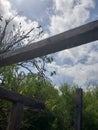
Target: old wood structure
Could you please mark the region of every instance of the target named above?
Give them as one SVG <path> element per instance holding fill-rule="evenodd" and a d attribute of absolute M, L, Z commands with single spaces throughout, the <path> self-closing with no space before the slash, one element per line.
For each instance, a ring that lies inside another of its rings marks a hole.
<path fill-rule="evenodd" d="M 0 98 L 11 102 L 13 103 L 13 107 L 10 114 L 9 119 L 7 130 L 19 130 L 20 128 L 22 117 L 24 105 L 29 107 L 33 110 L 34 109 L 39 109 L 37 110 L 45 109 L 45 105 L 44 102 L 42 102 L 38 100 L 33 99 L 29 97 L 27 97 L 23 95 L 21 95 L 15 92 L 5 89 L 0 87 Z"/>
<path fill-rule="evenodd" d="M 82 106 L 83 108 L 82 103 L 83 98 L 82 100 L 83 96 L 83 90 L 80 88 L 79 87 L 76 91 L 76 112 L 75 125 L 75 130 L 82 130 Z"/>
<path fill-rule="evenodd" d="M 38 57 L 42 56 L 59 51 L 66 49 L 70 49 L 70 48 L 78 46 L 91 42 L 98 40 L 98 20 L 93 22 L 92 22 L 70 30 L 52 37 L 34 43 L 13 51 L 10 51 L 0 55 L 0 67 L 1 67 L 24 61 Z M 36 109 L 44 109 L 45 107 L 44 103 L 43 103 L 40 101 L 29 98 L 22 95 L 20 95 L 11 91 L 0 88 L 0 98 L 3 99 L 13 102 L 14 105 L 9 119 L 9 122 L 7 130 L 19 130 L 20 126 L 21 118 L 22 118 L 23 106 L 26 105 Z M 77 90 L 76 111 L 76 130 L 82 130 L 82 90 L 80 89 Z M 17 120 L 18 118 L 18 122 Z"/>

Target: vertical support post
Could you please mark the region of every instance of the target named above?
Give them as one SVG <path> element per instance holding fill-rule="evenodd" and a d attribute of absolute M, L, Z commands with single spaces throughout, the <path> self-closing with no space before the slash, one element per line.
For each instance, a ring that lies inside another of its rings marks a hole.
<path fill-rule="evenodd" d="M 7 130 L 20 130 L 21 120 L 22 120 L 23 108 L 24 105 L 22 103 L 16 102 L 18 103 L 13 104 L 13 106 L 12 110 L 10 114 L 8 125 Z"/>
<path fill-rule="evenodd" d="M 76 119 L 75 126 L 75 130 L 82 130 L 82 104 L 83 90 L 81 88 L 77 88 L 76 93 Z"/>

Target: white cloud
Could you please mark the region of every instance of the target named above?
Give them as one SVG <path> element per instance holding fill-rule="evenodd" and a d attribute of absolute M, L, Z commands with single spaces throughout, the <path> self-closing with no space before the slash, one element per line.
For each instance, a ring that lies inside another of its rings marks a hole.
<path fill-rule="evenodd" d="M 86 45 L 63 51 L 60 52 L 55 54 L 55 61 L 50 65 L 47 66 L 51 68 L 50 69 L 54 68 L 56 70 L 57 74 L 57 75 L 53 77 L 53 82 L 55 82 L 57 86 L 61 83 L 66 82 L 66 81 L 71 82 L 71 81 L 82 86 L 89 80 L 97 80 L 98 74 L 98 72 L 96 68 L 98 68 L 98 56 L 97 58 L 98 52 L 98 42 L 93 42 L 95 43 L 90 43 Z M 49 14 L 50 16 L 50 23 L 48 27 L 49 30 L 51 35 L 53 35 L 70 29 L 85 23 L 90 17 L 90 9 L 93 8 L 94 8 L 95 4 L 93 0 L 53 0 L 53 4 L 52 13 L 47 12 L 47 17 Z M 35 14 L 38 19 L 42 17 L 43 21 L 46 19 L 44 18 L 46 15 L 43 11 L 51 11 L 49 6 L 49 10 L 45 9 L 48 4 L 41 5 L 43 4 L 42 3 L 36 0 L 35 3 L 30 0 L 29 5 L 31 5 L 29 8 L 28 7 L 27 1 L 23 0 L 20 1 L 18 0 L 14 1 L 19 5 L 19 9 L 21 7 L 20 4 L 21 6 L 24 2 L 24 6 L 25 12 L 29 13 L 33 13 L 31 12 L 33 5 L 37 5 L 38 2 L 41 3 L 41 4 L 38 4 L 37 9 L 38 7 L 40 8 L 39 10 L 35 9 L 34 7 L 33 11 L 35 10 Z M 11 5 L 8 0 L 2 0 L 0 1 L 2 5 L 1 7 L 0 5 L 0 12 L 4 14 L 7 19 L 9 16 L 13 16 L 16 11 L 12 9 Z M 15 19 L 16 24 L 19 20 L 21 20 L 24 26 L 23 26 L 25 29 L 28 28 L 28 22 L 31 27 L 33 25 L 32 21 L 27 19 L 27 17 L 20 16 Z M 46 3 L 50 1 L 48 0 L 47 1 Z M 46 24 L 48 23 L 45 23 L 46 27 L 47 26 Z M 46 2 L 44 0 L 42 1 Z M 17 2 L 15 1 L 18 1 L 18 4 Z M 22 10 L 18 10 L 21 11 L 23 11 Z M 37 22 L 34 23 L 37 24 Z M 95 50 L 94 48 L 95 45 Z M 11 1 L 13 0 L 9 0 Z M 41 1 L 43 0 L 39 0 Z M 38 13 L 38 17 L 37 15 Z"/>
<path fill-rule="evenodd" d="M 53 68 L 56 70 L 57 73 L 58 74 L 53 77 L 52 78 L 52 79 L 54 83 L 55 84 L 57 85 L 58 83 L 58 86 L 63 83 L 65 82 L 74 83 L 84 88 L 84 86 L 85 88 L 87 84 L 85 84 L 91 81 L 97 81 L 98 77 L 97 79 L 98 75 L 98 70 L 95 68 L 98 68 L 98 63 L 87 65 L 79 63 L 73 66 L 68 65 L 64 65 L 60 66 L 58 65 L 54 62 L 53 64 L 48 66 L 48 67 Z M 53 79 L 55 78 L 56 80 Z"/>
<path fill-rule="evenodd" d="M 8 19 L 12 18 L 20 12 L 16 12 L 18 11 L 12 9 L 11 2 L 10 4 L 9 0 L 0 0 L 0 14 L 5 18 L 3 19 Z M 29 27 L 36 25 L 34 26 L 38 25 L 38 23 L 34 21 L 33 23 L 32 21 L 27 19 L 28 18 L 24 16 L 20 16 L 18 15 L 13 21 L 15 24 L 16 25 L 21 22 L 24 29 L 29 28 L 27 27 L 31 28 Z"/>
<path fill-rule="evenodd" d="M 7 18 L 6 19 L 13 16 L 14 13 L 16 13 L 16 11 L 11 9 L 11 5 L 9 1 L 7 0 L 0 0 L 0 14 L 4 16 L 3 17 Z"/>
<path fill-rule="evenodd" d="M 94 4 L 93 0 L 87 0 L 89 1 L 81 0 L 53 0 L 54 3 L 53 8 L 55 13 L 53 14 L 55 15 L 50 16 L 51 21 L 49 29 L 50 29 L 51 34 L 56 34 L 66 30 L 82 24 L 87 20 L 90 16 L 89 8 L 94 8 Z"/>
<path fill-rule="evenodd" d="M 64 61 L 66 61 L 66 57 L 68 60 L 68 58 L 73 62 L 71 63 L 76 64 L 80 61 L 86 57 L 87 57 L 91 58 L 92 56 L 95 57 L 93 56 L 96 52 L 97 54 L 97 50 L 95 53 L 95 50 L 91 50 L 93 49 L 93 46 L 98 47 L 97 45 L 98 43 L 97 42 L 94 42 L 90 43 L 77 47 L 70 49 L 66 49 L 68 50 L 60 51 L 61 52 L 57 53 L 57 57 L 55 58 L 56 62 L 59 58 L 61 63 L 62 62 L 63 65 Z M 97 58 L 96 55 L 95 58 Z"/>
<path fill-rule="evenodd" d="M 12 27 L 13 23 L 16 27 L 16 31 L 17 30 L 21 22 L 21 31 L 22 29 L 25 33 L 27 32 L 32 28 L 34 28 L 34 31 L 31 32 L 29 36 L 30 36 L 29 39 L 33 39 L 33 37 L 36 37 L 39 31 L 38 32 L 38 28 L 35 28 L 39 26 L 38 22 L 34 21 L 33 21 L 29 19 L 25 16 L 19 15 L 16 14 L 20 13 L 18 12 L 14 9 L 13 10 L 12 5 L 9 0 L 0 0 L 0 13 L 3 17 L 5 20 L 11 19 L 11 18 L 15 17 L 10 23 L 7 29 L 8 32 L 5 34 L 8 34 L 12 28 L 13 26 Z M 37 40 L 41 40 L 42 38 L 46 38 L 48 35 L 46 32 L 45 35 L 41 38 L 41 37 L 38 39 L 36 39 L 33 41 Z M 24 41 L 25 44 L 24 45 L 28 43 L 28 39 Z M 5 22 L 4 22 L 0 23 L 0 25 L 1 23 L 3 27 L 5 24 Z M 17 15 L 16 18 L 15 15 Z"/>
<path fill-rule="evenodd" d="M 98 42 L 94 42 L 82 46 L 71 49 L 66 50 L 59 52 L 55 54 L 55 62 L 51 65 L 50 69 L 51 68 L 53 67 L 56 71 L 57 73 L 58 74 L 54 77 L 56 81 L 53 81 L 58 84 L 59 84 L 62 82 L 68 82 L 72 81 L 72 82 L 82 86 L 88 81 L 88 82 L 92 80 L 96 81 L 98 76 L 98 71 L 95 69 L 98 68 L 98 59 L 97 57 L 98 53 L 98 49 L 95 50 L 94 49 L 94 45 L 96 49 L 97 48 L 98 48 Z M 54 12 L 54 13 L 51 17 L 50 15 L 50 20 L 51 22 L 49 28 L 51 35 L 53 35 L 70 29 L 85 23 L 90 17 L 90 9 L 95 7 L 95 4 L 93 0 L 86 0 L 88 1 L 82 0 L 56 0 L 58 1 L 53 0 L 54 4 L 53 6 Z"/>
<path fill-rule="evenodd" d="M 53 0 L 29 0 L 29 2 L 25 0 L 19 0 L 21 1 L 17 0 L 13 1 L 14 0 L 10 0 L 13 6 L 13 8 L 15 8 L 21 13 L 22 11 L 23 15 L 25 15 L 29 18 L 37 21 L 40 22 L 41 25 L 45 24 L 47 21 L 47 23 L 49 22 L 49 18 L 48 16 L 51 12 L 50 7 L 51 9 L 52 1 Z"/>
<path fill-rule="evenodd" d="M 98 65 L 98 56 L 97 58 L 98 52 L 98 42 L 96 41 L 97 42 L 93 42 L 82 46 L 67 50 L 56 53 L 55 61 L 51 66 L 50 68 L 54 67 L 53 68 L 56 70 L 57 74 L 57 75 L 53 77 L 54 79 L 52 80 L 57 79 L 53 82 L 59 84 L 60 84 L 64 82 L 69 82 L 69 83 L 71 82 L 79 85 L 80 86 L 84 87 L 88 84 L 85 83 L 92 81 L 97 81 L 98 73 L 98 69 L 97 71 Z"/>

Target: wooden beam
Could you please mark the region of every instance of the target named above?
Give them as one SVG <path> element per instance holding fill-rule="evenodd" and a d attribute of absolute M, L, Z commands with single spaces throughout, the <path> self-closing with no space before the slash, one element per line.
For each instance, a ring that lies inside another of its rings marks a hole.
<path fill-rule="evenodd" d="M 7 130 L 20 130 L 20 127 L 22 119 L 23 111 L 23 107 L 24 105 L 20 103 L 16 103 L 12 105 L 14 106 L 13 107 L 10 114 L 8 124 Z"/>
<path fill-rule="evenodd" d="M 3 99 L 10 101 L 14 103 L 17 103 L 18 102 L 30 107 L 33 109 L 33 108 L 36 109 L 45 109 L 45 104 L 42 102 L 38 100 L 33 99 L 29 97 L 27 97 L 23 95 L 18 94 L 18 93 L 5 89 L 0 87 L 0 98 Z"/>
<path fill-rule="evenodd" d="M 80 46 L 80 45 L 95 41 L 96 40 L 98 40 L 98 20 L 87 24 L 65 32 L 52 37 L 48 38 L 44 40 L 33 43 L 30 45 L 25 46 L 27 47 L 23 47 L 19 49 L 12 51 L 10 51 L 0 55 L 0 67 L 13 64 L 19 62 L 24 61 L 38 57 L 39 57 L 52 53 L 66 49 L 72 48 L 73 47 Z"/>

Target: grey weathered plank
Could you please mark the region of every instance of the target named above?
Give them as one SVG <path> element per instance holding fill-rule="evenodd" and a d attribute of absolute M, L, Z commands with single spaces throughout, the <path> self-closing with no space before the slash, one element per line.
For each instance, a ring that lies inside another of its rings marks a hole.
<path fill-rule="evenodd" d="M 83 102 L 82 104 L 83 92 L 84 91 L 80 88 L 77 88 L 76 93 L 76 118 L 75 125 L 76 123 L 75 128 L 75 130 L 82 130 L 82 113 L 83 105 L 82 107 Z"/>
<path fill-rule="evenodd" d="M 22 122 L 23 109 L 24 105 L 20 103 L 17 103 L 13 104 L 13 107 L 10 114 L 8 124 L 7 130 L 20 130 L 21 120 Z"/>
<path fill-rule="evenodd" d="M 66 49 L 67 49 L 85 44 L 93 41 L 98 40 L 98 20 L 87 24 L 65 32 L 57 35 L 38 42 L 32 44 L 13 51 L 10 51 L 0 55 L 0 67 L 13 64 L 19 62 L 24 61 L 38 57 L 52 53 Z"/>
<path fill-rule="evenodd" d="M 42 102 L 39 100 L 33 99 L 29 97 L 27 97 L 23 95 L 21 95 L 15 92 L 5 89 L 0 87 L 0 98 L 3 99 L 10 101 L 14 103 L 18 102 L 30 107 L 33 109 L 33 108 L 36 109 L 44 109 L 45 107 L 45 106 L 44 102 Z"/>

